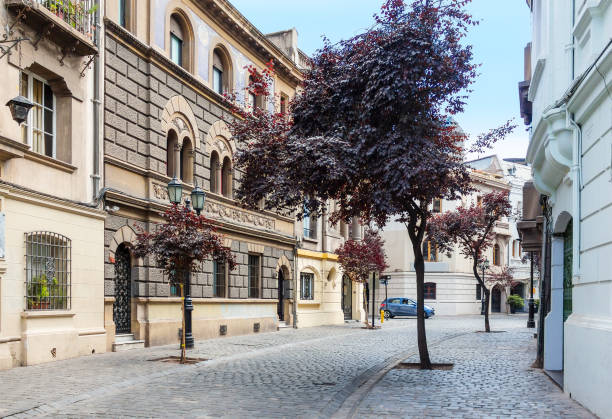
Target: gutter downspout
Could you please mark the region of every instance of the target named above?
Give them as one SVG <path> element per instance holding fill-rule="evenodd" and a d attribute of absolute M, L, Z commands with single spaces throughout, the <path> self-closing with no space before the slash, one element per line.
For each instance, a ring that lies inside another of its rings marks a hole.
<path fill-rule="evenodd" d="M 294 257 L 293 260 L 294 282 L 293 293 L 292 297 L 293 297 L 292 311 L 293 319 L 292 325 L 294 329 L 297 329 L 297 311 L 298 291 L 299 293 L 298 284 L 298 248 L 299 244 L 297 241 L 294 245 L 293 252 Z"/>
<path fill-rule="evenodd" d="M 101 178 L 100 173 L 100 135 L 99 131 L 100 123 L 100 80 L 100 69 L 99 54 L 94 57 L 93 67 L 94 65 L 93 86 L 94 93 L 93 104 L 93 175 L 92 173 L 93 198 L 94 202 L 96 201 L 100 187 L 100 182 Z M 100 33 L 101 29 L 100 20 L 100 1 L 98 0 L 93 4 L 96 8 L 94 20 L 95 30 L 94 42 L 100 52 Z"/>
<path fill-rule="evenodd" d="M 580 277 L 580 264 L 581 234 L 581 207 L 582 175 L 582 131 L 580 126 L 575 122 L 573 114 L 566 110 L 568 124 L 573 127 L 576 137 L 573 143 L 573 155 L 571 171 L 572 183 L 572 202 L 573 224 L 573 236 L 578 244 L 573 249 L 572 277 Z"/>

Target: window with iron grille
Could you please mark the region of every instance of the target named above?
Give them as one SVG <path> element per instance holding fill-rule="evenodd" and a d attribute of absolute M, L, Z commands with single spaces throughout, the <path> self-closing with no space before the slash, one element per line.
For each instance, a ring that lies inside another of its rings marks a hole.
<path fill-rule="evenodd" d="M 314 300 L 314 274 L 310 273 L 300 273 L 300 280 L 301 285 L 300 300 Z"/>
<path fill-rule="evenodd" d="M 213 265 L 213 296 L 219 298 L 226 298 L 226 264 L 214 260 Z"/>
<path fill-rule="evenodd" d="M 248 268 L 249 298 L 260 298 L 260 285 L 261 269 L 261 265 L 260 261 L 261 257 L 258 255 L 249 255 L 248 258 L 249 264 Z"/>
<path fill-rule="evenodd" d="M 425 283 L 424 286 L 424 298 L 427 299 L 435 300 L 436 298 L 436 283 Z"/>
<path fill-rule="evenodd" d="M 26 258 L 26 310 L 70 310 L 71 240 L 60 234 L 49 232 L 33 232 L 25 234 Z"/>

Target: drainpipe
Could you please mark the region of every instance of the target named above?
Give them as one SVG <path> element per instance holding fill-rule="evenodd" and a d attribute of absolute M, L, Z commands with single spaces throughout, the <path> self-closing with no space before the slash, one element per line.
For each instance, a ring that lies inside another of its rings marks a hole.
<path fill-rule="evenodd" d="M 100 116 L 99 114 L 101 101 L 100 100 L 100 66 L 99 55 L 95 55 L 93 63 L 93 80 L 93 122 L 93 175 L 92 173 L 93 199 L 95 203 L 100 187 L 100 144 L 100 135 L 99 131 L 100 123 Z M 100 20 L 100 1 L 98 0 L 93 3 L 96 8 L 94 19 L 95 30 L 94 35 L 94 42 L 100 52 L 100 33 L 101 29 Z"/>
<path fill-rule="evenodd" d="M 580 126 L 575 122 L 573 114 L 566 110 L 568 124 L 573 127 L 576 138 L 573 144 L 573 155 L 571 171 L 572 183 L 572 203 L 573 225 L 573 234 L 574 240 L 577 240 L 578 245 L 573 247 L 573 256 L 572 273 L 573 277 L 580 276 L 581 222 L 581 201 L 582 179 L 582 131 Z"/>
<path fill-rule="evenodd" d="M 294 274 L 293 301 L 292 308 L 293 320 L 292 324 L 293 328 L 297 329 L 297 312 L 298 290 L 299 292 L 298 283 L 298 249 L 299 243 L 294 244 L 293 253 L 294 257 L 293 260 L 294 270 Z"/>

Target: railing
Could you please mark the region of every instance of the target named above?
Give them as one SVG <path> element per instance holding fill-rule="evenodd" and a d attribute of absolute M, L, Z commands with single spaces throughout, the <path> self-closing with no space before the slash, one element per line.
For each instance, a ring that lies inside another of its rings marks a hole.
<path fill-rule="evenodd" d="M 32 0 L 36 3 L 40 4 L 75 29 L 93 41 L 96 28 L 94 15 L 97 9 L 98 5 L 94 4 L 94 0 Z"/>

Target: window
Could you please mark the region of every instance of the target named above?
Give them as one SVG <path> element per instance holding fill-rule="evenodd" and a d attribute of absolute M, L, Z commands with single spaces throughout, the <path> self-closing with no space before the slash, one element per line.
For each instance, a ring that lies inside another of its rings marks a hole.
<path fill-rule="evenodd" d="M 263 108 L 263 100 L 262 96 L 258 96 L 250 90 L 248 90 L 248 103 L 247 103 L 251 110 L 253 110 L 256 108 Z M 249 87 L 253 82 L 253 77 L 249 75 L 249 82 L 248 80 Z"/>
<path fill-rule="evenodd" d="M 167 148 L 167 162 L 166 166 L 167 170 L 167 176 L 172 177 L 178 177 L 181 175 L 177 172 L 176 163 L 176 158 L 175 154 L 178 152 L 178 139 L 176 133 L 172 130 L 168 131 Z"/>
<path fill-rule="evenodd" d="M 498 266 L 500 266 L 501 262 L 501 255 L 500 246 L 497 244 L 495 244 L 493 250 L 493 265 Z"/>
<path fill-rule="evenodd" d="M 425 283 L 424 286 L 424 297 L 425 299 L 434 300 L 436 299 L 436 283 Z"/>
<path fill-rule="evenodd" d="M 480 284 L 476 284 L 476 300 L 482 300 L 482 286 Z"/>
<path fill-rule="evenodd" d="M 120 0 L 118 1 L 119 5 L 119 23 L 122 27 L 126 28 L 126 2 L 129 0 Z"/>
<path fill-rule="evenodd" d="M 21 73 L 21 94 L 34 103 L 26 121 L 22 125 L 22 139 L 25 144 L 29 144 L 34 152 L 55 158 L 56 154 L 55 121 L 56 98 L 50 86 L 42 80 L 30 74 L 25 73 Z"/>
<path fill-rule="evenodd" d="M 227 275 L 226 264 L 214 260 L 213 265 L 213 296 L 219 298 L 226 298 L 226 286 L 227 282 L 226 279 Z"/>
<path fill-rule="evenodd" d="M 432 212 L 435 213 L 441 213 L 442 211 L 442 199 L 434 199 L 433 201 L 433 205 Z"/>
<path fill-rule="evenodd" d="M 70 310 L 70 286 L 71 264 L 71 240 L 59 234 L 48 232 L 25 233 L 26 255 L 26 310 Z"/>
<path fill-rule="evenodd" d="M 213 90 L 219 94 L 223 94 L 228 91 L 229 91 L 230 87 L 229 83 L 230 81 L 230 62 L 227 56 L 221 48 L 215 48 L 213 52 L 213 66 L 212 70 L 213 76 Z"/>
<path fill-rule="evenodd" d="M 183 47 L 184 37 L 183 28 L 180 21 L 176 14 L 171 16 L 170 23 L 170 57 L 173 62 L 179 66 L 184 67 L 183 56 Z"/>
<path fill-rule="evenodd" d="M 223 161 L 221 172 L 221 189 L 222 195 L 228 198 L 232 198 L 232 165 L 231 161 L 229 157 L 225 157 Z"/>
<path fill-rule="evenodd" d="M 248 94 L 248 105 L 252 111 L 253 110 L 257 107 L 257 99 L 256 95 L 250 92 Z"/>
<path fill-rule="evenodd" d="M 305 238 L 316 239 L 316 220 L 312 218 L 308 209 L 305 202 L 304 207 L 304 211 L 302 223 L 303 225 L 303 235 Z"/>
<path fill-rule="evenodd" d="M 214 150 L 211 154 L 210 177 L 210 190 L 215 193 L 219 193 L 219 188 L 220 184 L 219 173 L 220 166 L 218 153 Z"/>
<path fill-rule="evenodd" d="M 286 95 L 282 94 L 281 93 L 280 102 L 280 113 L 284 115 L 287 113 L 287 108 L 288 98 Z"/>
<path fill-rule="evenodd" d="M 516 240 L 514 240 L 512 244 L 512 256 L 513 258 L 516 257 Z"/>
<path fill-rule="evenodd" d="M 482 206 L 482 198 L 483 200 L 482 196 L 478 196 L 477 199 L 477 206 L 480 207 Z"/>
<path fill-rule="evenodd" d="M 248 279 L 249 287 L 248 298 L 259 298 L 260 294 L 260 286 L 261 266 L 260 261 L 261 257 L 258 255 L 248 255 Z"/>
<path fill-rule="evenodd" d="M 183 139 L 183 144 L 180 151 L 180 179 L 187 183 L 193 183 L 193 148 L 191 142 L 188 138 Z"/>
<path fill-rule="evenodd" d="M 438 260 L 438 253 L 437 246 L 433 241 L 429 240 L 425 240 L 423 243 L 423 256 L 425 261 L 428 262 L 437 262 Z"/>
<path fill-rule="evenodd" d="M 300 300 L 314 300 L 314 273 L 300 273 Z"/>

